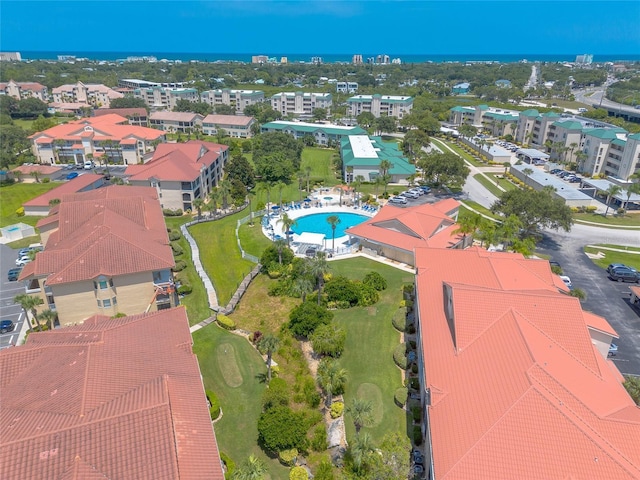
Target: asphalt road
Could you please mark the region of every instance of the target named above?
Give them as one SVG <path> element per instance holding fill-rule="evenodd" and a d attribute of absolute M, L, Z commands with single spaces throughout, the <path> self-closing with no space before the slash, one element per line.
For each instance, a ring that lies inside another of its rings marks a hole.
<path fill-rule="evenodd" d="M 0 334 L 0 349 L 6 348 L 13 344 L 17 344 L 18 338 L 23 326 L 24 315 L 21 306 L 14 303 L 13 298 L 17 295 L 25 292 L 24 283 L 15 281 L 11 282 L 7 281 L 7 274 L 8 270 L 15 267 L 15 261 L 17 258 L 17 251 L 10 248 L 5 245 L 0 244 L 0 319 L 5 319 L 12 320 L 16 326 L 13 332 Z"/>
<path fill-rule="evenodd" d="M 76 172 L 80 175 L 86 173 L 102 173 L 105 169 L 105 167 L 99 166 L 91 170 L 79 169 L 74 168 L 70 169 L 64 168 L 61 170 L 59 174 L 52 178 L 53 181 L 62 181 L 66 180 L 67 175 L 72 172 Z M 126 169 L 126 166 L 120 166 L 122 165 L 115 166 L 111 165 L 113 166 L 109 166 L 109 172 L 112 177 L 118 177 L 122 178 Z"/>
<path fill-rule="evenodd" d="M 629 303 L 630 295 L 629 286 L 637 284 L 621 283 L 615 282 L 609 279 L 606 271 L 595 265 L 583 252 L 584 238 L 579 236 L 573 237 L 553 232 L 546 232 L 543 240 L 538 246 L 538 252 L 550 255 L 552 259 L 559 262 L 563 268 L 564 274 L 570 277 L 574 288 L 580 288 L 586 292 L 587 298 L 582 304 L 583 309 L 594 313 L 605 318 L 619 334 L 619 340 L 615 341 L 619 348 L 618 353 L 615 357 L 611 357 L 621 372 L 640 375 L 640 310 Z"/>

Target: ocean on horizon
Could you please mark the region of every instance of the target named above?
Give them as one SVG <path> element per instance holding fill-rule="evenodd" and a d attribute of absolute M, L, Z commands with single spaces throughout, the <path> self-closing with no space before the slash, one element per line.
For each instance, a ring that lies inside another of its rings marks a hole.
<path fill-rule="evenodd" d="M 109 61 L 124 60 L 128 57 L 154 57 L 158 60 L 171 60 L 213 62 L 241 62 L 250 63 L 252 55 L 264 55 L 275 58 L 279 61 L 282 57 L 286 57 L 289 63 L 311 62 L 312 57 L 321 57 L 324 63 L 350 63 L 354 54 L 323 54 L 249 53 L 245 54 L 229 53 L 199 53 L 177 52 L 98 52 L 64 51 L 57 52 L 43 51 L 26 51 L 20 52 L 23 60 L 57 60 L 58 55 L 68 55 L 98 61 L 102 60 Z M 454 62 L 490 62 L 511 63 L 526 60 L 530 62 L 574 62 L 577 54 L 451 54 L 387 54 L 381 51 L 381 55 L 388 55 L 391 59 L 400 58 L 403 63 L 418 63 L 431 62 L 435 63 Z M 640 61 L 640 54 L 635 55 L 627 54 L 594 55 L 593 61 L 597 63 L 622 61 L 627 62 Z M 375 57 L 379 54 L 361 54 L 364 60 L 370 57 Z"/>

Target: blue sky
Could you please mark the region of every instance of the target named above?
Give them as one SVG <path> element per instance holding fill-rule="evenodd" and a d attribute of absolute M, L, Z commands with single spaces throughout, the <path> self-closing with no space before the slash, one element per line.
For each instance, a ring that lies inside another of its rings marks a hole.
<path fill-rule="evenodd" d="M 426 1 L 392 0 L 334 1 L 312 0 L 300 1 L 244 0 L 204 1 L 106 1 L 0 0 L 0 50 L 15 51 L 94 52 L 98 51 L 287 54 L 315 53 L 320 54 L 343 53 L 436 54 L 640 54 L 640 0 L 591 0 L 552 1 L 504 0 L 454 0 Z"/>

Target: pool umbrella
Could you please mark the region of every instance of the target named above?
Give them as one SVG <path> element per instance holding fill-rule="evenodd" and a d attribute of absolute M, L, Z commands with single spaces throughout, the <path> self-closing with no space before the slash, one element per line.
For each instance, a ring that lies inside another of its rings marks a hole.
<path fill-rule="evenodd" d="M 305 197 L 304 202 L 311 202 L 311 199 L 307 198 L 306 199 Z"/>
<path fill-rule="evenodd" d="M 275 205 L 271 207 L 273 210 L 276 210 L 280 208 L 280 207 L 279 205 Z"/>

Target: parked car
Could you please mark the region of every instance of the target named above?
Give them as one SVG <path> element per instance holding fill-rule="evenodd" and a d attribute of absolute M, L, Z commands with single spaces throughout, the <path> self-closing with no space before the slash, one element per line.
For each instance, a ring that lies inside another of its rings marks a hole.
<path fill-rule="evenodd" d="M 570 277 L 569 277 L 565 275 L 560 275 L 561 280 L 565 283 L 565 285 L 571 289 L 572 287 L 572 283 Z"/>
<path fill-rule="evenodd" d="M 25 255 L 18 258 L 15 263 L 17 267 L 23 267 L 28 263 L 32 261 L 32 259 Z"/>
<path fill-rule="evenodd" d="M 638 272 L 635 268 L 619 263 L 613 263 L 609 265 L 608 264 L 607 271 L 609 273 L 614 270 L 621 268 L 630 270 L 634 272 Z"/>
<path fill-rule="evenodd" d="M 75 165 L 75 168 L 79 170 L 82 170 L 84 167 L 85 166 L 81 163 L 79 163 Z"/>
<path fill-rule="evenodd" d="M 418 194 L 420 196 L 424 195 L 425 193 L 422 189 L 418 188 L 412 188 L 412 189 L 408 191 Z"/>
<path fill-rule="evenodd" d="M 402 196 L 409 198 L 415 199 L 419 198 L 420 195 L 412 191 L 406 191 L 402 193 Z"/>
<path fill-rule="evenodd" d="M 40 246 L 31 246 L 29 247 L 25 247 L 18 250 L 18 255 L 19 257 L 27 255 L 29 252 L 34 251 L 42 251 L 44 247 Z"/>
<path fill-rule="evenodd" d="M 611 342 L 608 352 L 608 356 L 615 356 L 617 355 L 618 347 L 616 344 L 612 343 Z"/>
<path fill-rule="evenodd" d="M 15 328 L 15 324 L 10 320 L 6 320 L 6 319 L 0 321 L 0 333 L 5 333 L 12 332 Z"/>
<path fill-rule="evenodd" d="M 431 192 L 431 188 L 428 186 L 425 185 L 417 187 L 422 190 L 425 194 L 427 194 Z"/>
<path fill-rule="evenodd" d="M 612 270 L 609 274 L 609 276 L 612 280 L 620 282 L 640 283 L 640 275 L 638 272 L 625 268 L 618 268 Z"/>
<path fill-rule="evenodd" d="M 555 168 L 555 169 L 550 170 L 549 174 L 554 174 L 554 175 L 559 173 L 562 172 L 562 169 Z"/>
<path fill-rule="evenodd" d="M 577 183 L 581 182 L 582 178 L 577 176 L 575 176 L 570 179 L 569 180 L 570 183 Z"/>
<path fill-rule="evenodd" d="M 94 168 L 94 163 L 91 161 L 85 161 L 84 164 L 84 169 L 86 170 L 90 170 Z"/>
<path fill-rule="evenodd" d="M 8 271 L 8 281 L 17 281 L 22 270 L 22 267 L 16 267 L 18 268 L 13 268 Z"/>
<path fill-rule="evenodd" d="M 78 172 L 71 172 L 66 175 L 66 179 L 69 180 L 76 178 L 79 175 Z"/>
<path fill-rule="evenodd" d="M 407 204 L 407 199 L 404 197 L 398 196 L 394 196 L 396 197 L 391 197 L 389 200 L 390 203 L 405 204 Z"/>
<path fill-rule="evenodd" d="M 75 164 L 71 163 L 69 164 L 67 164 L 64 168 L 68 170 L 74 169 L 75 168 Z"/>

